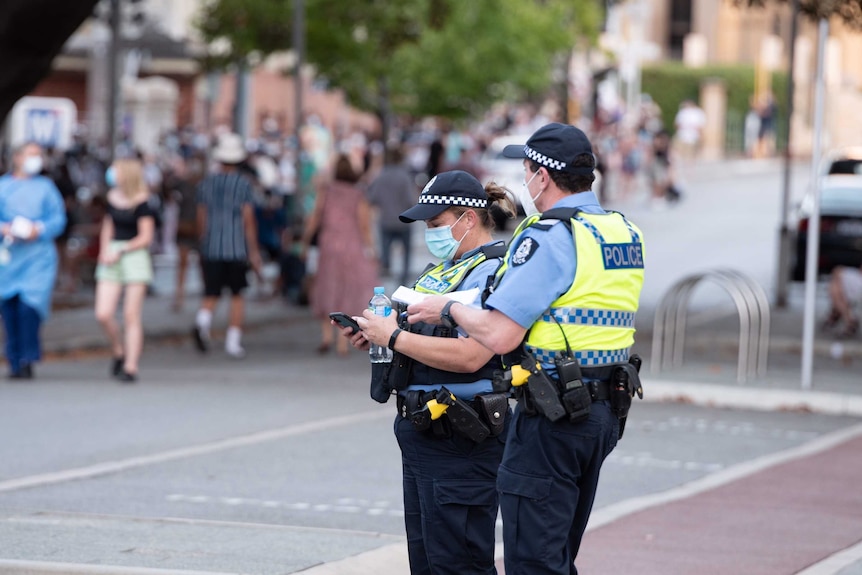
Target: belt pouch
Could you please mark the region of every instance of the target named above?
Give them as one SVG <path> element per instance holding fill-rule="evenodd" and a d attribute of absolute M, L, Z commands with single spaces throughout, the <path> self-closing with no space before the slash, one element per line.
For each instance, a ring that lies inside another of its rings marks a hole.
<path fill-rule="evenodd" d="M 444 387 L 439 392 L 437 398 L 438 402 L 448 405 L 446 413 L 453 430 L 473 441 L 479 443 L 483 441 L 490 435 L 490 431 L 480 418 L 479 414 L 469 405 L 462 399 L 456 397 Z"/>
<path fill-rule="evenodd" d="M 588 386 L 584 386 L 582 373 L 577 360 L 571 357 L 563 357 L 555 359 L 555 364 L 562 389 L 561 399 L 570 420 L 576 423 L 587 419 L 589 415 L 592 401 Z"/>
<path fill-rule="evenodd" d="M 630 377 L 631 371 L 637 376 L 634 366 L 622 366 L 614 369 L 611 382 L 610 398 L 612 411 L 619 418 L 625 418 L 629 411 L 632 402 L 632 398 L 635 392 Z"/>
<path fill-rule="evenodd" d="M 566 410 L 560 400 L 560 394 L 554 382 L 542 370 L 531 373 L 527 380 L 527 385 L 530 397 L 537 412 L 547 417 L 550 421 L 555 422 L 562 418 L 566 415 Z"/>
<path fill-rule="evenodd" d="M 380 403 L 386 403 L 389 399 L 392 393 L 392 389 L 388 382 L 390 370 L 392 363 L 371 363 L 371 371 L 370 394 L 371 398 Z"/>
<path fill-rule="evenodd" d="M 508 410 L 508 394 L 502 393 L 493 393 L 476 396 L 475 403 L 478 409 L 480 415 L 488 425 L 491 437 L 496 437 L 503 431 Z"/>
<path fill-rule="evenodd" d="M 408 387 L 411 374 L 412 362 L 412 358 L 398 352 L 393 352 L 393 357 L 387 383 L 390 390 L 401 391 Z"/>
<path fill-rule="evenodd" d="M 561 397 L 564 406 L 571 422 L 576 423 L 586 420 L 589 416 L 592 402 L 591 396 L 588 387 L 580 381 L 569 382 Z"/>
<path fill-rule="evenodd" d="M 418 431 L 427 431 L 431 426 L 431 412 L 424 408 L 424 404 L 421 400 L 421 396 L 423 392 L 414 390 L 406 392 L 405 406 L 406 416 Z"/>

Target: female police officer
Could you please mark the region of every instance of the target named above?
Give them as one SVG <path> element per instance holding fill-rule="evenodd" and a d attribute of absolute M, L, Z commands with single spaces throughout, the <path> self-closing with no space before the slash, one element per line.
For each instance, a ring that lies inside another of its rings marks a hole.
<path fill-rule="evenodd" d="M 616 444 L 637 375 L 628 361 L 644 270 L 642 233 L 619 213 L 604 211 L 590 190 L 595 162 L 590 142 L 580 129 L 555 122 L 538 129 L 523 146 L 507 146 L 503 154 L 523 158 L 526 172 L 522 202 L 528 214 L 542 209 L 542 217 L 529 218 L 516 230 L 507 257 L 507 270 L 481 311 L 432 296 L 408 307 L 409 322 L 458 324 L 468 334 L 497 353 L 508 353 L 524 342 L 526 351 L 541 364 L 543 372 L 554 378 L 541 395 L 532 393 L 532 386 L 520 393 L 498 476 L 507 574 L 577 574 L 574 563 L 595 495 L 601 464 Z M 556 406 L 549 401 L 558 393 Z"/>
<path fill-rule="evenodd" d="M 391 347 L 395 352 L 413 360 L 406 379 L 409 386 L 399 392 L 395 432 L 402 454 L 405 518 L 411 574 L 447 575 L 494 574 L 494 534 L 498 503 L 496 476 L 503 451 L 508 405 L 504 394 L 492 394 L 491 376 L 501 362 L 491 351 L 453 329 L 417 324 L 406 330 L 399 329 L 394 316 L 380 317 L 367 310 L 358 321 L 363 331 L 353 337 L 354 346 L 367 349 L 369 342 Z M 417 204 L 399 216 L 403 222 L 426 221 L 425 240 L 430 251 L 444 262 L 424 272 L 415 285 L 415 291 L 434 294 L 478 288 L 481 294 L 490 285 L 505 253 L 504 242 L 494 242 L 491 235 L 494 225 L 488 208 L 495 203 L 512 215 L 514 207 L 502 188 L 490 183 L 485 189 L 476 178 L 462 170 L 439 173 L 424 189 Z M 441 418 L 430 419 L 429 402 L 441 406 L 440 401 L 457 401 Z M 467 404 L 456 419 L 451 413 Z M 465 421 L 478 415 L 480 422 Z"/>

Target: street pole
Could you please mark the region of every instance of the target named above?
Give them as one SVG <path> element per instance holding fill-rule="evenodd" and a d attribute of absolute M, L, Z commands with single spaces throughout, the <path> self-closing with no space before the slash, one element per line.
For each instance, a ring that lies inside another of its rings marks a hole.
<path fill-rule="evenodd" d="M 233 131 L 241 136 L 244 142 L 249 136 L 249 105 L 250 75 L 246 58 L 242 57 L 237 63 L 236 73 L 235 96 L 233 127 Z"/>
<path fill-rule="evenodd" d="M 116 152 L 117 138 L 117 114 L 119 106 L 119 87 L 118 56 L 120 44 L 121 24 L 121 7 L 120 0 L 110 0 L 109 26 L 111 31 L 108 58 L 108 74 L 109 90 L 107 122 L 108 152 L 108 161 L 112 163 Z"/>
<path fill-rule="evenodd" d="M 809 221 L 807 235 L 805 281 L 805 295 L 803 319 L 802 362 L 802 388 L 808 390 L 812 387 L 813 360 L 815 297 L 818 268 L 820 221 L 820 181 L 819 170 L 823 124 L 825 91 L 824 68 L 825 50 L 829 32 L 829 20 L 822 17 L 819 22 L 817 64 L 816 70 L 814 139 L 811 163 L 811 182 L 813 197 L 813 206 Z"/>
<path fill-rule="evenodd" d="M 296 208 L 295 213 L 298 217 L 298 224 L 305 219 L 304 206 L 304 191 L 302 187 L 302 154 L 301 133 L 303 118 L 303 90 L 302 69 L 304 62 L 304 53 L 305 43 L 304 34 L 305 30 L 304 17 L 305 13 L 304 0 L 294 0 L 293 43 L 293 48 L 295 56 L 294 85 L 295 92 L 294 129 L 296 147 L 295 152 L 295 179 L 296 185 L 295 196 Z"/>
<path fill-rule="evenodd" d="M 787 308 L 789 274 L 790 245 L 791 237 L 789 227 L 789 211 L 790 181 L 792 157 L 791 145 L 792 141 L 791 135 L 794 104 L 795 84 L 794 80 L 795 68 L 795 47 L 798 29 L 799 0 L 793 0 L 792 8 L 789 55 L 789 64 L 787 94 L 787 123 L 783 172 L 781 224 L 779 238 L 779 250 L 777 271 L 778 275 L 777 279 L 776 306 L 781 309 Z"/>

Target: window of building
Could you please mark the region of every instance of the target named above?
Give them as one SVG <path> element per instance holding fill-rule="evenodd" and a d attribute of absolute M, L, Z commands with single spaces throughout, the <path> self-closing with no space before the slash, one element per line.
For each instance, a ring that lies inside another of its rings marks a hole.
<path fill-rule="evenodd" d="M 683 43 L 686 36 L 691 32 L 692 26 L 692 0 L 671 0 L 668 44 L 670 57 L 673 59 L 681 60 L 683 56 Z"/>

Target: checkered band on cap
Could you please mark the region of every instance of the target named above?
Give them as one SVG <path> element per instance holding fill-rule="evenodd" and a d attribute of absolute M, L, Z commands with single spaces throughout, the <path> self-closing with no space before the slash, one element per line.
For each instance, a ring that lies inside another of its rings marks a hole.
<path fill-rule="evenodd" d="M 477 208 L 488 208 L 488 200 L 479 198 L 468 198 L 462 197 L 427 194 L 421 194 L 417 203 L 422 204 L 449 205 L 463 206 Z"/>
<path fill-rule="evenodd" d="M 524 150 L 526 157 L 546 167 L 556 170 L 562 170 L 567 167 L 567 163 L 549 157 L 525 145 Z"/>

